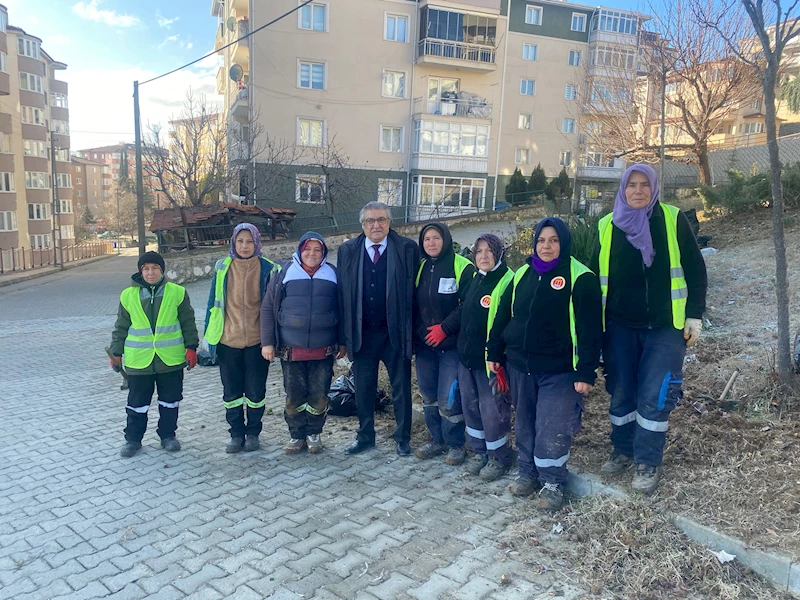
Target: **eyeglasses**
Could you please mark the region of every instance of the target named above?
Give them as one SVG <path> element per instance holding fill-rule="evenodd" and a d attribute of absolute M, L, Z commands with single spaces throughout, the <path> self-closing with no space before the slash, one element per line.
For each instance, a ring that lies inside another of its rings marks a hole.
<path fill-rule="evenodd" d="M 376 219 L 374 218 L 370 218 L 364 219 L 362 223 L 368 226 L 372 226 L 376 224 L 382 226 L 386 225 L 389 221 L 389 219 L 385 217 L 381 217 Z"/>

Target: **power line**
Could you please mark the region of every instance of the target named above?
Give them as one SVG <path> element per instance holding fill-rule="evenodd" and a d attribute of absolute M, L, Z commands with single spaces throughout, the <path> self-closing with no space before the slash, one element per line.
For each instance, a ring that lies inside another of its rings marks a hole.
<path fill-rule="evenodd" d="M 232 42 L 197 59 L 156 77 L 147 80 L 138 84 L 140 86 L 167 76 L 184 69 L 209 57 L 213 56 L 226 49 L 232 46 L 277 22 L 294 13 L 310 3 L 314 0 L 307 0 L 280 16 L 250 32 L 244 36 Z"/>

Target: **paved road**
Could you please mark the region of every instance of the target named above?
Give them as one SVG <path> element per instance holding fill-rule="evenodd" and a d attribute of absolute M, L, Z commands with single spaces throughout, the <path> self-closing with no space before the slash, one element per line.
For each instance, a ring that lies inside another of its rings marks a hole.
<path fill-rule="evenodd" d="M 135 268 L 135 258 L 120 257 L 0 290 L 0 599 L 112 598 L 380 598 L 385 599 L 582 597 L 580 590 L 560 582 L 547 555 L 509 552 L 503 529 L 521 513 L 505 490 L 507 481 L 490 485 L 463 481 L 458 471 L 439 464 L 398 458 L 387 444 L 358 457 L 343 456 L 343 436 L 321 455 L 286 457 L 280 450 L 285 437 L 279 370 L 275 368 L 269 377 L 268 408 L 261 452 L 226 456 L 222 451 L 227 436 L 217 369 L 200 368 L 187 375 L 179 432 L 184 451 L 171 456 L 160 450 L 153 427 L 147 432 L 144 450 L 131 460 L 120 459 L 125 396 L 104 354 L 116 312 L 118 294 Z M 195 307 L 203 305 L 208 281 L 188 286 Z M 511 584 L 500 585 L 501 575 L 511 573 Z"/>

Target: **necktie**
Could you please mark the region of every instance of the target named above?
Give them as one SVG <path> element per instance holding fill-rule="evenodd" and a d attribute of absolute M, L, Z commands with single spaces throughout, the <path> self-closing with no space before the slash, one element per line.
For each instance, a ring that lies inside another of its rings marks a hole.
<path fill-rule="evenodd" d="M 372 247 L 374 253 L 372 258 L 373 264 L 377 264 L 380 258 L 380 251 L 379 253 L 380 245 L 375 243 Z"/>

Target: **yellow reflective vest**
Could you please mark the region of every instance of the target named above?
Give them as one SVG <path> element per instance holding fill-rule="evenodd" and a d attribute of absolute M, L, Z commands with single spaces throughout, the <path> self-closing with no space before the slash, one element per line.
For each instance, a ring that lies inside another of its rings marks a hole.
<path fill-rule="evenodd" d="M 142 306 L 141 299 L 142 288 L 137 286 L 128 287 L 121 293 L 120 302 L 130 315 L 131 321 L 124 344 L 124 354 L 125 366 L 134 369 L 145 369 L 152 363 L 156 354 L 166 366 L 177 366 L 185 362 L 186 349 L 178 316 L 178 308 L 185 298 L 185 289 L 179 285 L 168 282 L 164 284 L 164 289 L 154 330 Z"/>
<path fill-rule="evenodd" d="M 486 338 L 485 342 L 488 343 L 493 324 L 496 317 L 500 302 L 503 295 L 508 286 L 515 278 L 515 274 L 513 270 L 509 268 L 494 288 L 490 296 L 490 303 L 488 311 L 487 321 Z M 484 343 L 484 348 L 485 360 L 488 360 L 488 351 Z M 487 363 L 486 368 L 487 377 L 492 377 Z"/>
<path fill-rule="evenodd" d="M 459 254 L 454 254 L 454 266 L 456 283 L 459 287 L 462 274 L 467 267 L 473 265 L 471 261 Z M 415 282 L 415 286 L 418 287 L 423 270 L 427 259 L 423 259 L 420 264 Z"/>

